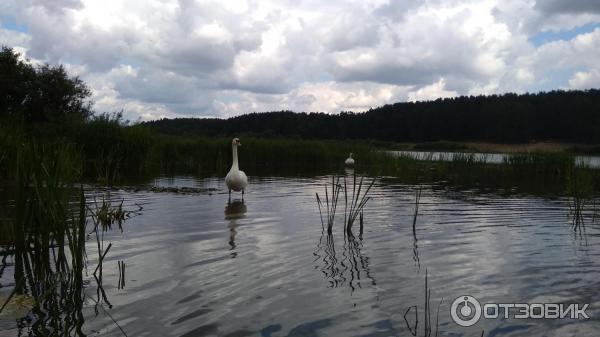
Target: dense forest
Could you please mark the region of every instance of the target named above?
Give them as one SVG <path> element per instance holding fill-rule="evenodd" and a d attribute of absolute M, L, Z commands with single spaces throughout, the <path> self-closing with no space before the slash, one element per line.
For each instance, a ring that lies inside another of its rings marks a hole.
<path fill-rule="evenodd" d="M 511 94 L 483 96 L 467 96 L 423 102 L 410 102 L 387 105 L 361 113 L 343 112 L 339 114 L 279 112 L 253 113 L 227 119 L 202 119 L 194 118 L 164 119 L 145 123 L 161 133 L 212 136 L 228 136 L 244 134 L 263 137 L 287 137 L 307 139 L 365 139 L 400 142 L 463 141 L 480 141 L 502 143 L 522 143 L 540 141 L 550 141 L 580 143 L 600 143 L 600 89 L 581 91 L 556 91 L 533 94 Z"/>

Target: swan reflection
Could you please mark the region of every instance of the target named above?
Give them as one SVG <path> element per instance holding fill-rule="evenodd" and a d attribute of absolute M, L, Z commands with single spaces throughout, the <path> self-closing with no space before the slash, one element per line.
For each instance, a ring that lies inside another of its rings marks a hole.
<path fill-rule="evenodd" d="M 247 207 L 243 200 L 233 200 L 235 201 L 228 202 L 225 208 L 224 212 L 225 216 L 225 220 L 229 220 L 228 227 L 230 232 L 229 239 L 230 250 L 234 250 L 236 248 L 235 239 L 237 232 L 236 228 L 238 227 L 238 220 L 242 219 L 246 217 Z M 233 252 L 231 257 L 235 258 L 237 256 L 237 252 Z"/>

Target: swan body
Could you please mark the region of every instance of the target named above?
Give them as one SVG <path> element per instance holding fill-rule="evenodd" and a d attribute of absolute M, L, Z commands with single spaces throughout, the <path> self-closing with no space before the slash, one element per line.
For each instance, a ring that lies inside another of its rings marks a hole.
<path fill-rule="evenodd" d="M 237 192 L 241 191 L 243 198 L 244 191 L 248 183 L 247 177 L 245 173 L 239 169 L 238 161 L 237 148 L 242 145 L 237 137 L 232 140 L 232 151 L 233 159 L 232 166 L 225 178 L 225 182 L 229 190 L 230 195 L 232 190 Z"/>
<path fill-rule="evenodd" d="M 350 153 L 348 158 L 345 161 L 345 165 L 349 166 L 353 166 L 355 163 L 354 159 L 353 158 L 353 153 Z"/>

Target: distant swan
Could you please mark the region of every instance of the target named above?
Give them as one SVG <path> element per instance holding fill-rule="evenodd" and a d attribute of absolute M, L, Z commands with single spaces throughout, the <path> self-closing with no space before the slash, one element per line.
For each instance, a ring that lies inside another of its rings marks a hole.
<path fill-rule="evenodd" d="M 350 166 L 352 166 L 356 163 L 355 162 L 353 158 L 353 153 L 350 153 L 349 156 L 350 157 L 345 160 L 345 165 Z"/>
<path fill-rule="evenodd" d="M 237 148 L 242 145 L 237 137 L 232 140 L 232 153 L 233 159 L 232 166 L 225 178 L 226 184 L 229 190 L 229 197 L 231 197 L 231 189 L 237 192 L 242 191 L 242 199 L 243 201 L 244 191 L 248 183 L 247 176 L 243 171 L 239 170 L 238 163 L 238 159 Z"/>

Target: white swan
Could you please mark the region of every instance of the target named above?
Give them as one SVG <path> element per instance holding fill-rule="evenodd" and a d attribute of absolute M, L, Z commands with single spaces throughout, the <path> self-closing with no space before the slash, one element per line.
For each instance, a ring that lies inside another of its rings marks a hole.
<path fill-rule="evenodd" d="M 232 140 L 232 151 L 233 159 L 232 166 L 225 178 L 226 184 L 229 190 L 229 196 L 231 196 L 231 190 L 238 191 L 236 192 L 242 191 L 242 199 L 243 201 L 244 191 L 248 183 L 247 177 L 245 173 L 239 169 L 238 165 L 238 161 L 237 148 L 242 145 L 237 137 Z"/>
<path fill-rule="evenodd" d="M 345 165 L 350 166 L 352 166 L 356 163 L 355 162 L 353 158 L 353 153 L 350 153 L 349 156 L 350 157 L 345 160 Z"/>

